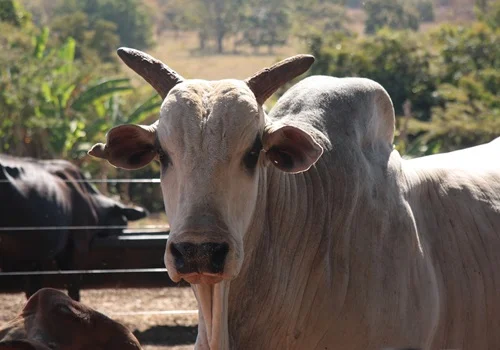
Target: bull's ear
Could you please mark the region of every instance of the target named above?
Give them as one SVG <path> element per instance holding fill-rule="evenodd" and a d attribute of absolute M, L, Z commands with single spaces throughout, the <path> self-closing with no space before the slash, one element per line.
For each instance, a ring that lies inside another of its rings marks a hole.
<path fill-rule="evenodd" d="M 258 103 L 262 105 L 276 90 L 289 81 L 307 71 L 314 62 L 314 57 L 310 55 L 296 55 L 279 62 L 270 67 L 264 69 L 247 79 L 245 81 L 254 94 Z"/>
<path fill-rule="evenodd" d="M 155 145 L 157 124 L 148 126 L 128 124 L 115 127 L 110 130 L 107 135 L 107 139 L 105 144 L 99 143 L 92 147 L 88 154 L 92 156 L 108 160 L 113 166 L 126 169 L 138 169 L 143 167 L 150 163 L 155 157 L 157 153 Z"/>
<path fill-rule="evenodd" d="M 298 173 L 306 171 L 316 162 L 323 153 L 323 148 L 313 138 L 309 133 L 297 127 L 289 125 L 283 125 L 285 126 L 271 127 L 265 130 L 263 137 L 263 146 L 267 159 L 276 167 L 283 171 L 291 173 Z"/>

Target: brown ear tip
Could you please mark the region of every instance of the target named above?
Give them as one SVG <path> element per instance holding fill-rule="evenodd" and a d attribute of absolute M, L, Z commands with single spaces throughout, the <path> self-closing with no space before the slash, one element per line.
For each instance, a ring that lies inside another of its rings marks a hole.
<path fill-rule="evenodd" d="M 106 153 L 105 144 L 99 143 L 97 144 L 95 144 L 87 153 L 91 156 L 99 158 L 106 158 Z"/>

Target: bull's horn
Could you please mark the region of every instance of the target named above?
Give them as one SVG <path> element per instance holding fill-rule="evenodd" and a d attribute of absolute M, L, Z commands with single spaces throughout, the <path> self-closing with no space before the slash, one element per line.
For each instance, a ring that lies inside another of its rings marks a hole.
<path fill-rule="evenodd" d="M 157 59 L 141 51 L 129 48 L 122 47 L 117 50 L 117 53 L 124 63 L 142 77 L 156 90 L 163 99 L 167 96 L 168 92 L 176 85 L 184 80 L 179 74 Z"/>
<path fill-rule="evenodd" d="M 258 72 L 253 76 L 245 80 L 247 84 L 253 92 L 256 98 L 258 103 L 262 105 L 277 89 L 289 81 L 307 71 L 314 62 L 315 58 L 310 55 L 296 55 L 279 62 L 268 68 L 266 68 Z"/>

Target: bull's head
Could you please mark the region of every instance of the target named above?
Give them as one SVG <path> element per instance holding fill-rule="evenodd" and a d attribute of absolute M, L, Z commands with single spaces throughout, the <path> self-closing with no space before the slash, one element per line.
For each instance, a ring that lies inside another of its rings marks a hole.
<path fill-rule="evenodd" d="M 306 71 L 315 60 L 312 56 L 300 55 L 289 58 L 259 72 L 244 81 L 234 80 L 209 81 L 199 80 L 186 80 L 159 60 L 137 50 L 122 48 L 117 51 L 124 62 L 153 86 L 164 99 L 158 121 L 152 125 L 121 125 L 110 130 L 105 144 L 97 144 L 89 151 L 90 155 L 108 160 L 114 166 L 129 169 L 139 169 L 156 158 L 161 162 L 161 184 L 165 206 L 171 229 L 165 256 L 165 261 L 171 280 L 178 281 L 182 278 L 191 283 L 212 284 L 238 276 L 243 260 L 243 238 L 249 227 L 257 202 L 259 182 L 264 173 L 263 168 L 270 164 L 285 172 L 296 173 L 307 170 L 322 154 L 322 148 L 307 132 L 295 126 L 279 124 L 268 119 L 261 105 L 282 85 Z"/>

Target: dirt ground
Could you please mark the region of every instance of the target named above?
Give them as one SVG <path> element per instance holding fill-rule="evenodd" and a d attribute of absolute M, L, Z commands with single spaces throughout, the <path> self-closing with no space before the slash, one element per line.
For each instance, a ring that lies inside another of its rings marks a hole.
<path fill-rule="evenodd" d="M 196 339 L 198 315 L 194 313 L 173 315 L 160 314 L 154 315 L 121 315 L 125 313 L 137 312 L 142 313 L 152 311 L 193 310 L 197 308 L 196 301 L 190 288 L 164 288 L 162 289 L 117 289 L 85 290 L 81 291 L 81 302 L 95 309 L 124 324 L 131 329 L 142 345 L 145 350 L 191 350 Z M 16 294 L 0 294 L 0 327 L 15 316 L 22 308 L 25 302 L 24 293 Z"/>

